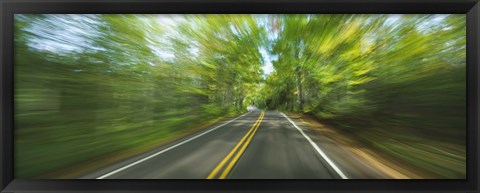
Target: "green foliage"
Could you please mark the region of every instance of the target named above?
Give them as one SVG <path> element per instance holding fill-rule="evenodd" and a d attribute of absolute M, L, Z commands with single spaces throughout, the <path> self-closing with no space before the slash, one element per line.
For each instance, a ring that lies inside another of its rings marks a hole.
<path fill-rule="evenodd" d="M 185 26 L 190 27 L 180 31 L 168 30 L 155 15 L 18 15 L 16 19 L 15 105 L 16 165 L 16 178 L 37 177 L 73 164 L 84 162 L 113 152 L 153 143 L 161 144 L 165 139 L 180 135 L 220 117 L 233 116 L 245 111 L 247 105 L 243 101 L 248 90 L 261 80 L 260 57 L 258 50 L 261 32 L 250 16 L 233 17 L 229 16 L 208 16 L 204 18 L 189 18 L 199 25 L 193 26 L 188 22 L 178 24 L 180 29 Z M 173 57 L 164 56 L 172 52 Z"/>
<path fill-rule="evenodd" d="M 274 61 L 275 72 L 268 77 L 262 91 L 268 108 L 299 112 L 311 114 L 324 121 L 332 123 L 348 133 L 353 133 L 372 145 L 390 153 L 383 145 L 391 140 L 409 141 L 407 144 L 426 144 L 435 146 L 446 141 L 453 147 L 465 147 L 466 123 L 465 28 L 465 17 L 461 15 L 450 15 L 444 18 L 432 15 L 402 15 L 396 16 L 374 15 L 284 15 L 270 19 L 272 30 L 279 36 L 271 42 L 271 54 L 277 56 L 278 60 Z M 447 162 L 444 168 L 419 166 L 420 160 L 433 160 L 434 158 L 415 157 L 418 151 L 409 147 L 401 152 L 405 157 L 394 154 L 398 158 L 443 177 L 465 177 L 465 165 L 450 170 Z M 456 151 L 454 155 L 465 158 L 465 151 Z M 462 165 L 460 158 L 455 164 Z M 377 138 L 378 133 L 384 134 Z"/>
<path fill-rule="evenodd" d="M 160 144 L 167 139 L 184 134 L 201 125 L 226 116 L 233 116 L 245 111 L 247 106 L 253 104 L 260 108 L 307 113 L 334 124 L 349 133 L 354 133 L 373 145 L 387 151 L 400 149 L 407 155 L 410 148 L 387 144 L 388 140 L 405 140 L 406 136 L 413 142 L 434 143 L 446 140 L 452 146 L 465 147 L 466 80 L 465 75 L 465 15 L 449 15 L 443 18 L 433 15 L 187 15 L 15 15 L 15 94 L 16 178 L 35 177 L 74 164 L 88 161 L 103 155 L 147 144 Z M 460 167 L 456 170 L 445 170 L 445 176 L 459 176 L 466 171 Z M 270 59 L 275 71 L 265 75 L 262 68 Z M 409 154 L 407 161 L 415 164 L 414 154 Z M 386 136 L 376 138 L 380 132 Z M 442 169 L 432 167 L 441 174 Z M 430 163 L 419 159 L 418 163 Z"/>

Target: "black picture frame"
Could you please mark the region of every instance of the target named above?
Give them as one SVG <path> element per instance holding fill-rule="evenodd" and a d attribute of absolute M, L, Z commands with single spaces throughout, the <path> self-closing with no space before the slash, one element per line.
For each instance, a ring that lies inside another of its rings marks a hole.
<path fill-rule="evenodd" d="M 1 87 L 0 98 L 0 189 L 2 193 L 13 192 L 144 192 L 194 192 L 198 193 L 215 192 L 227 193 L 252 192 L 276 193 L 281 192 L 389 192 L 461 192 L 468 193 L 479 192 L 479 132 L 479 90 L 480 34 L 480 3 L 476 0 L 317 0 L 166 0 L 90 0 L 78 1 L 56 0 L 1 0 L 0 6 L 1 14 L 0 83 Z M 466 14 L 467 18 L 467 155 L 467 180 L 461 180 L 21 180 L 13 178 L 13 138 L 13 107 L 13 16 L 20 13 L 165 13 L 176 13 L 180 14 L 191 13 L 337 13 L 400 14 L 414 13 L 418 14 L 437 13 L 447 13 Z"/>

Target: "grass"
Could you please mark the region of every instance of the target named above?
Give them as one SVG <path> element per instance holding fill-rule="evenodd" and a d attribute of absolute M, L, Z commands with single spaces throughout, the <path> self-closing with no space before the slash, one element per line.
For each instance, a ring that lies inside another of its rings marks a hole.
<path fill-rule="evenodd" d="M 447 179 L 466 179 L 466 149 L 464 145 L 454 141 L 440 140 L 432 134 L 432 138 L 419 135 L 415 133 L 409 133 L 410 129 L 396 130 L 392 129 L 388 130 L 381 127 L 372 127 L 365 129 L 365 125 L 354 129 L 342 127 L 342 124 L 336 124 L 331 120 L 322 120 L 310 115 L 295 113 L 291 113 L 291 118 L 302 118 L 321 123 L 336 131 L 340 136 L 333 136 L 336 138 L 346 138 L 349 140 L 342 140 L 350 143 L 354 142 L 373 151 L 398 165 L 400 165 L 417 176 L 421 176 L 424 178 Z"/>
<path fill-rule="evenodd" d="M 76 178 L 106 166 L 129 158 L 155 149 L 203 130 L 222 120 L 232 116 L 237 115 L 237 113 L 227 113 L 216 117 L 212 116 L 204 117 L 196 116 L 187 116 L 179 118 L 172 118 L 164 120 L 159 124 L 148 123 L 142 124 L 144 127 L 134 127 L 136 125 L 121 125 L 116 129 L 109 129 L 107 133 L 98 132 L 96 136 L 75 134 L 65 135 L 74 139 L 55 141 L 38 140 L 32 141 L 22 137 L 16 137 L 24 141 L 16 140 L 15 173 L 16 178 L 59 179 L 67 179 Z"/>

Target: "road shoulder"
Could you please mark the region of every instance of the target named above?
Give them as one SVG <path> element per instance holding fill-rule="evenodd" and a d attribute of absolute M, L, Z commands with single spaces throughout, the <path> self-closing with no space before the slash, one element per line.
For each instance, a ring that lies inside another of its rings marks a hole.
<path fill-rule="evenodd" d="M 391 159 L 387 158 L 379 152 L 371 149 L 364 145 L 359 141 L 351 137 L 342 134 L 333 128 L 323 124 L 307 116 L 303 116 L 299 114 L 286 113 L 290 119 L 296 123 L 299 127 L 303 129 L 308 136 L 319 146 L 323 148 L 328 154 L 328 155 L 345 173 L 350 179 L 399 179 L 422 178 L 426 178 L 404 168 L 405 167 Z"/>

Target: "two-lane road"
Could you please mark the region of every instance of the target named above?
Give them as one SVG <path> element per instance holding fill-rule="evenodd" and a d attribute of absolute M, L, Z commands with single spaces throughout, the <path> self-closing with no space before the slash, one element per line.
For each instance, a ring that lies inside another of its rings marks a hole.
<path fill-rule="evenodd" d="M 218 125 L 163 148 L 113 165 L 81 178 L 114 179 L 320 179 L 347 178 L 322 149 L 317 145 L 290 119 L 282 113 L 274 111 L 253 111 Z"/>

